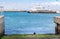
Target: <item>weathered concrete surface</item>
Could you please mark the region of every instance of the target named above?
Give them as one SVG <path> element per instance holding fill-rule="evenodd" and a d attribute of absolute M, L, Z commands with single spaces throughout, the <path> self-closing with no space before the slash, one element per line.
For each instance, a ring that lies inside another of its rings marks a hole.
<path fill-rule="evenodd" d="M 49 37 L 47 38 L 14 38 L 17 39 L 60 39 L 60 37 L 53 38 Z"/>
<path fill-rule="evenodd" d="M 55 29 L 56 33 L 56 34 L 60 34 L 60 17 L 59 16 L 55 16 L 57 17 L 54 17 L 54 21 L 56 25 Z"/>
<path fill-rule="evenodd" d="M 54 17 L 54 22 L 60 24 L 60 17 L 59 16 L 55 16 L 57 17 Z"/>
<path fill-rule="evenodd" d="M 0 16 L 0 34 L 3 35 L 4 33 L 4 16 Z"/>

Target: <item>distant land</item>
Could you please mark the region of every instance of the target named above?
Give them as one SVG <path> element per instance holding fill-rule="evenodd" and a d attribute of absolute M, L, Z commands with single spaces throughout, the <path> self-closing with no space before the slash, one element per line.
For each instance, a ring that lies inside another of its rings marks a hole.
<path fill-rule="evenodd" d="M 22 12 L 26 12 L 28 10 L 2 10 L 5 11 L 15 11 Z"/>
<path fill-rule="evenodd" d="M 34 11 L 29 10 L 0 10 L 0 12 L 3 11 L 13 12 L 17 12 L 15 11 L 20 12 L 31 12 L 29 11 L 33 12 Z M 60 13 L 60 10 L 50 10 L 57 13 Z M 34 12 L 38 12 L 39 13 L 41 11 L 35 11 Z M 43 11 L 42 11 L 42 12 L 46 13 Z M 48 13 L 50 13 L 49 10 Z M 52 13 L 52 12 L 51 11 L 51 13 Z"/>
<path fill-rule="evenodd" d="M 0 8 L 0 12 L 3 11 L 17 11 L 22 12 L 26 12 L 28 10 L 20 9 L 8 9 Z"/>

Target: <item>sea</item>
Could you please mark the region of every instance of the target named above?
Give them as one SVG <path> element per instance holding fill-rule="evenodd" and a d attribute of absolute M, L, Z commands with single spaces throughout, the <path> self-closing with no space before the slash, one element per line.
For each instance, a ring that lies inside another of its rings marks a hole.
<path fill-rule="evenodd" d="M 55 28 L 56 24 L 54 22 L 54 17 L 56 16 L 60 16 L 60 14 L 56 14 L 50 13 L 52 14 L 44 13 L 45 14 L 41 13 L 34 13 L 22 12 L 18 12 L 14 11 L 16 12 L 3 12 L 2 14 L 4 15 L 5 19 L 5 34 L 33 34 L 35 32 L 37 34 L 55 34 Z"/>

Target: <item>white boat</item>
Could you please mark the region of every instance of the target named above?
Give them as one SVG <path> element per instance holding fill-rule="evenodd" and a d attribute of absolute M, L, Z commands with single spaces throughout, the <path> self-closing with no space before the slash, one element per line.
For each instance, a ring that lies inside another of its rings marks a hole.
<path fill-rule="evenodd" d="M 32 9 L 27 12 L 31 13 L 56 13 L 56 11 L 53 11 L 41 6 L 37 6 L 37 7 L 30 8 Z"/>
<path fill-rule="evenodd" d="M 56 13 L 60 13 L 60 11 L 56 11 Z"/>

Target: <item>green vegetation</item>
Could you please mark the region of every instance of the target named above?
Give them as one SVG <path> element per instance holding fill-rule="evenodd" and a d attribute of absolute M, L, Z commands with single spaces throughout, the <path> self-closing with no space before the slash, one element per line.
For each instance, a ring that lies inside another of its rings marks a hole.
<path fill-rule="evenodd" d="M 60 35 L 55 35 L 51 34 L 47 35 L 49 34 L 35 34 L 37 35 L 29 34 L 24 34 L 16 35 L 18 34 L 14 35 L 7 35 L 2 37 L 1 39 L 13 39 L 24 38 L 41 38 L 52 37 L 60 37 Z M 1 37 L 1 36 L 0 35 L 0 37 Z"/>

